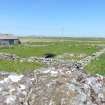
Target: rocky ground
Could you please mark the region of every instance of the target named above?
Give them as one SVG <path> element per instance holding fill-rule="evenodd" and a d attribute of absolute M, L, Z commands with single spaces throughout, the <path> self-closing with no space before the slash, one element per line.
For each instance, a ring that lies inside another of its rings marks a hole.
<path fill-rule="evenodd" d="M 93 76 L 90 75 L 85 73 L 84 70 L 84 65 L 88 64 L 92 60 L 98 57 L 105 52 L 105 50 L 104 49 L 99 52 L 92 54 L 92 56 L 89 56 L 85 58 L 78 62 L 64 62 L 64 61 L 57 63 L 55 63 L 47 68 L 38 69 L 23 75 L 18 75 L 13 73 L 9 73 L 1 72 L 0 75 L 0 105 L 105 105 L 105 77 L 99 75 Z M 33 59 L 29 60 L 32 61 L 32 60 Z"/>
<path fill-rule="evenodd" d="M 77 66 L 72 64 L 63 64 L 65 63 L 57 65 L 47 68 L 43 68 L 38 70 L 36 70 L 25 75 L 20 75 L 5 73 L 0 73 L 0 105 L 105 105 L 105 78 L 101 76 L 92 76 L 88 75 L 82 70 L 77 68 Z"/>
<path fill-rule="evenodd" d="M 83 67 L 84 67 L 93 60 L 98 58 L 99 57 L 103 54 L 105 53 L 105 48 L 101 49 L 100 51 L 96 52 L 91 55 L 84 58 L 79 61 L 79 63 L 81 63 Z"/>

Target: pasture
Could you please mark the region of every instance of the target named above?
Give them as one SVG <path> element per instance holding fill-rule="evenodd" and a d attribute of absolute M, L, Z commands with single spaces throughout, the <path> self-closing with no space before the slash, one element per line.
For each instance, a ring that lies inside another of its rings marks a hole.
<path fill-rule="evenodd" d="M 38 68 L 44 66 L 43 64 L 37 63 L 36 62 L 32 63 L 26 62 L 12 61 L 4 60 L 0 60 L 0 71 L 13 72 L 15 72 L 19 74 L 28 72 L 28 71 L 37 69 Z"/>
<path fill-rule="evenodd" d="M 28 42 L 21 45 L 13 46 L 9 48 L 7 47 L 8 48 L 2 47 L 0 48 L 0 52 L 5 52 L 15 54 L 19 56 L 24 57 L 34 56 L 43 57 L 44 55 L 44 54 L 48 53 L 52 53 L 56 55 L 56 56 L 65 54 L 66 53 L 80 55 L 78 54 L 83 54 L 88 55 L 99 50 L 100 48 L 98 47 L 94 44 L 83 42 L 71 41 L 67 41 L 63 40 L 65 41 L 49 42 Z"/>
<path fill-rule="evenodd" d="M 99 74 L 105 76 L 105 54 L 102 55 L 98 58 L 94 60 L 89 64 L 85 67 L 87 73 L 94 74 Z"/>

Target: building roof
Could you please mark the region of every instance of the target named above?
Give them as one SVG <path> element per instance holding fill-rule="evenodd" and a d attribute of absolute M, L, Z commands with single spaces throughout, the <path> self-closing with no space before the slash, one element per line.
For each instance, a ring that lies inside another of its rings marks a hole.
<path fill-rule="evenodd" d="M 13 40 L 18 39 L 18 37 L 9 35 L 0 35 L 0 39 L 15 39 Z"/>

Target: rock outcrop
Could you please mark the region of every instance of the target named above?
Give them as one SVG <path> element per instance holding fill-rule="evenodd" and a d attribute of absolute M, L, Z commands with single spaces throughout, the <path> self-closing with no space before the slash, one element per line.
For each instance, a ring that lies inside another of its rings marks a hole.
<path fill-rule="evenodd" d="M 19 75 L 11 73 L 0 73 L 0 105 L 105 105 L 105 78 L 99 75 L 100 76 L 91 76 L 87 74 L 81 69 L 77 67 L 79 65 L 72 63 L 61 63 L 51 67 L 39 69 L 24 75 Z"/>

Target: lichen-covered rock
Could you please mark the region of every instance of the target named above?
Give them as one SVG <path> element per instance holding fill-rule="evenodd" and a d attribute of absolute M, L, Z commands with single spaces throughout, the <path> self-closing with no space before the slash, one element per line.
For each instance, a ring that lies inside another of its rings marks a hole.
<path fill-rule="evenodd" d="M 88 75 L 83 71 L 80 69 L 79 69 L 76 67 L 77 65 L 73 63 L 62 63 L 46 68 L 39 69 L 24 75 L 19 75 L 11 73 L 0 73 L 0 75 L 2 78 L 0 80 L 0 105 L 105 105 L 105 78 L 99 75 L 97 76 L 92 76 Z"/>

